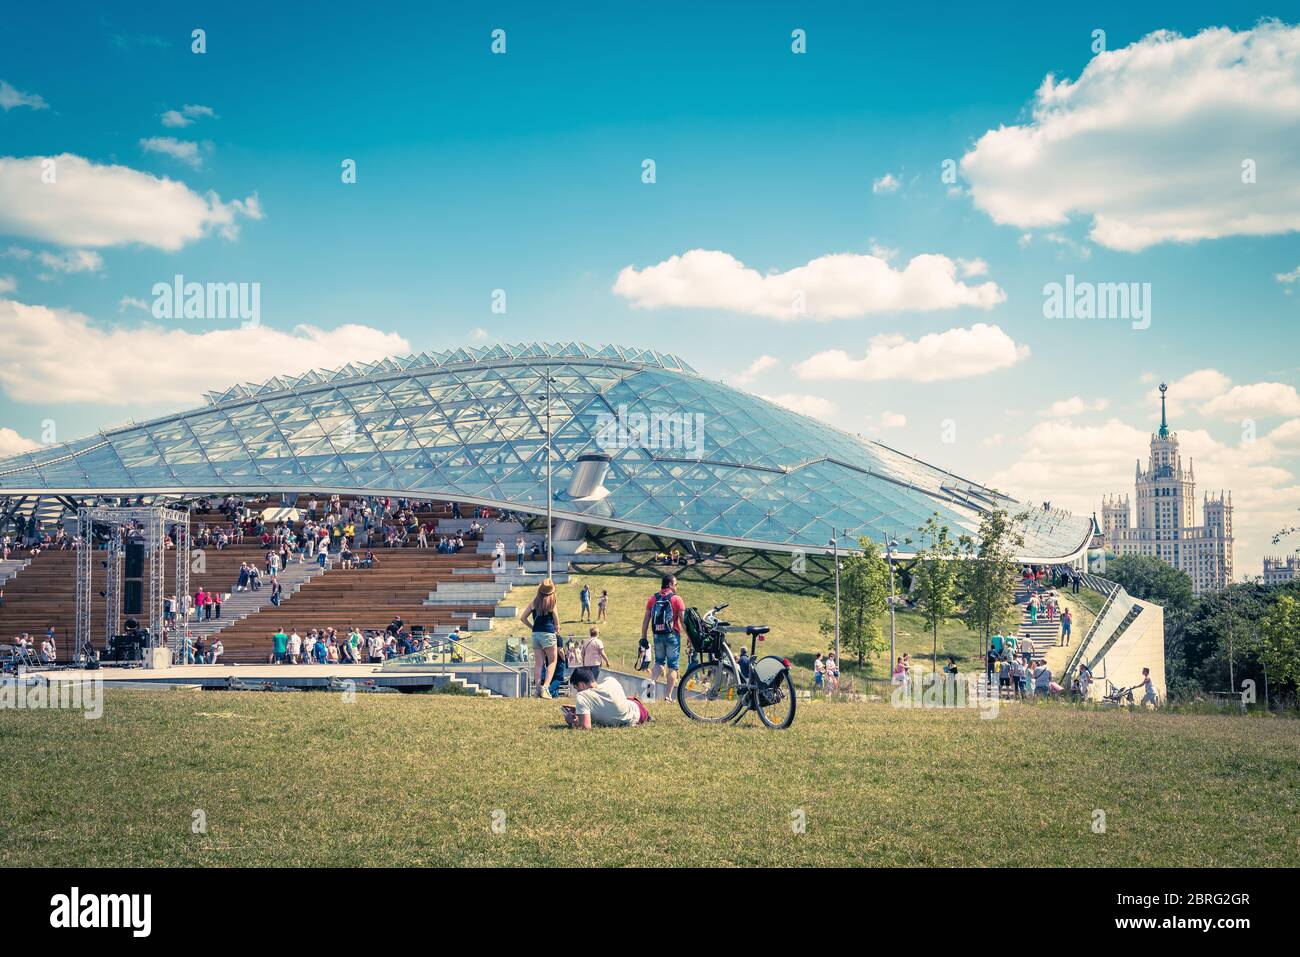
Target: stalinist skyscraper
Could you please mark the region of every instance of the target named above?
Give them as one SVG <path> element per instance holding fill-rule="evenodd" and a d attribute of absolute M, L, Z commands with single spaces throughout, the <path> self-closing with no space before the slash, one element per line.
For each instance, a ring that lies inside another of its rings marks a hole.
<path fill-rule="evenodd" d="M 1165 404 L 1167 384 L 1161 383 L 1161 419 L 1159 431 L 1152 434 L 1148 464 L 1144 472 L 1139 459 L 1136 468 L 1136 524 L 1130 524 L 1130 499 L 1108 496 L 1103 502 L 1102 530 L 1106 545 L 1118 556 L 1141 555 L 1153 556 L 1189 574 L 1196 593 L 1221 589 L 1231 582 L 1233 575 L 1232 493 L 1228 492 L 1202 498 L 1203 524 L 1195 526 L 1195 483 L 1192 461 L 1184 471 L 1181 461 L 1177 433 L 1168 430 Z"/>

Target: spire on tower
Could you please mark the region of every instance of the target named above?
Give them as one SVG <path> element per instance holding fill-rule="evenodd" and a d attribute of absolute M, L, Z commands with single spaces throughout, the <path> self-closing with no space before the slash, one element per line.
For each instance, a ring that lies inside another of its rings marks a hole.
<path fill-rule="evenodd" d="M 1168 387 L 1167 384 L 1162 382 L 1159 387 L 1161 402 L 1161 423 L 1158 435 L 1162 438 L 1168 438 L 1168 433 L 1166 411 L 1166 395 Z"/>

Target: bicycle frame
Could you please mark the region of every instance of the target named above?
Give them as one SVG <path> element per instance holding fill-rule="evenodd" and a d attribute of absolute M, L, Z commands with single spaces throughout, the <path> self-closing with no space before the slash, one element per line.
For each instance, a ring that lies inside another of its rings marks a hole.
<path fill-rule="evenodd" d="M 737 693 L 741 696 L 742 706 L 728 723 L 737 724 L 750 711 L 758 711 L 761 706 L 758 695 L 766 686 L 756 675 L 756 664 L 760 660 L 757 655 L 757 644 L 762 636 L 756 633 L 750 633 L 751 643 L 748 668 L 743 670 L 724 636 L 719 638 L 720 650 L 709 652 L 709 657 L 713 660 L 723 660 L 738 678 Z M 722 634 L 732 627 L 730 623 L 717 620 L 716 613 L 727 606 L 723 605 L 713 609 L 703 617 L 705 622 Z M 781 658 L 784 669 L 788 671 L 788 664 Z"/>

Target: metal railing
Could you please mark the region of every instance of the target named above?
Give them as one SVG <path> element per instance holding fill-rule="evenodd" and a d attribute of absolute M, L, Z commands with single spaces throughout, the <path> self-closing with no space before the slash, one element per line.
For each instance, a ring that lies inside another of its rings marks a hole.
<path fill-rule="evenodd" d="M 1117 583 L 1091 575 L 1083 575 L 1080 582 L 1092 590 L 1107 596 L 1090 627 L 1067 662 L 1062 674 L 1062 682 L 1069 680 L 1083 660 L 1088 648 L 1102 630 L 1115 616 L 1116 607 L 1123 605 L 1124 609 L 1105 634 L 1109 635 L 1119 628 L 1132 606 L 1132 600 Z"/>
<path fill-rule="evenodd" d="M 517 697 L 528 697 L 531 692 L 532 676 L 530 670 L 501 661 L 449 635 L 430 640 L 435 642 L 433 647 L 387 659 L 380 666 L 380 671 L 399 670 L 406 668 L 436 668 L 450 672 L 478 670 L 482 672 L 487 666 L 495 666 L 514 674 Z M 458 648 L 461 652 L 459 660 L 452 654 Z"/>

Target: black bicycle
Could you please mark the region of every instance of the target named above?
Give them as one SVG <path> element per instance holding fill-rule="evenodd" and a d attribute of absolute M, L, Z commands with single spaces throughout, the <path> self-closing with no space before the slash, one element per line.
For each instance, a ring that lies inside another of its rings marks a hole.
<path fill-rule="evenodd" d="M 686 629 L 697 661 L 688 668 L 677 686 L 677 700 L 684 713 L 692 719 L 710 723 L 739 722 L 749 710 L 755 711 L 764 725 L 774 729 L 788 728 L 795 718 L 796 702 L 788 660 L 774 656 L 756 657 L 756 646 L 770 630 L 767 626 L 747 626 L 733 629 L 728 622 L 718 620 L 717 614 L 729 606 L 722 604 L 701 617 L 694 609 L 687 610 Z M 750 635 L 751 649 L 747 658 L 737 660 L 725 638 L 729 630 Z"/>

